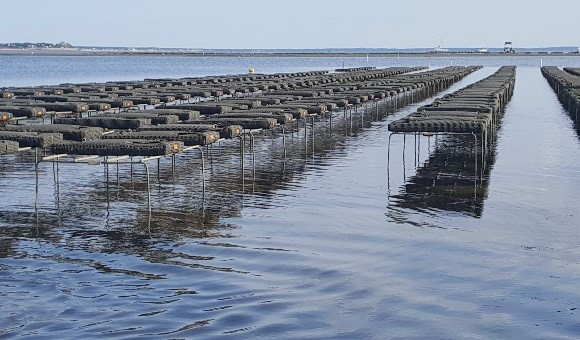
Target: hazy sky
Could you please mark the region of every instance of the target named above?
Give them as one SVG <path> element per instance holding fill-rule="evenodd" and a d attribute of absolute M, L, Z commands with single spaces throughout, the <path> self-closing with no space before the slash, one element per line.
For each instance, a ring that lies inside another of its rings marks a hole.
<path fill-rule="evenodd" d="M 391 48 L 436 47 L 442 40 L 444 47 L 502 47 L 505 40 L 512 41 L 515 47 L 580 46 L 580 0 L 537 1 L 533 0 L 262 0 L 174 0 L 160 1 L 138 0 L 0 0 L 3 15 L 0 21 L 0 42 L 53 42 L 66 41 L 74 45 L 183 47 L 196 48 L 317 48 L 338 47 Z"/>

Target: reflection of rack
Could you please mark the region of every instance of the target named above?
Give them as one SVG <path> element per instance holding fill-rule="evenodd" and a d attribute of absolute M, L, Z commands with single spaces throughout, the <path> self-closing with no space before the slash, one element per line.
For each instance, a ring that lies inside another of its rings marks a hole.
<path fill-rule="evenodd" d="M 390 187 L 390 147 L 392 134 L 403 134 L 403 162 L 405 162 L 406 136 L 409 134 L 413 134 L 415 142 L 415 166 L 419 166 L 420 146 L 422 136 L 428 137 L 430 143 L 430 137 L 447 136 L 466 137 L 473 136 L 473 142 L 472 151 L 469 152 L 469 159 L 473 159 L 473 162 L 464 157 L 464 163 L 473 164 L 473 169 L 469 172 L 474 174 L 475 187 L 477 184 L 478 179 L 483 177 L 483 170 L 486 165 L 486 156 L 489 151 L 489 147 L 491 143 L 491 139 L 487 141 L 483 139 L 483 134 L 478 135 L 474 133 L 454 133 L 450 132 L 440 133 L 428 133 L 422 134 L 418 133 L 406 133 L 392 132 L 389 136 L 387 154 L 387 171 L 388 183 Z M 467 142 L 472 139 L 463 138 L 465 144 Z M 482 158 L 479 164 L 478 162 L 478 158 Z M 481 171 L 478 173 L 478 166 Z"/>
<path fill-rule="evenodd" d="M 106 189 L 100 185 L 101 179 L 91 175 L 98 181 L 83 193 L 82 203 L 88 207 L 96 202 L 106 202 L 108 215 L 110 198 L 116 195 L 117 199 L 125 200 L 121 193 L 126 189 L 147 194 L 147 210 L 140 209 L 150 227 L 152 210 L 155 206 L 155 185 L 151 185 L 149 169 L 153 178 L 156 174 L 159 193 L 170 180 L 173 191 L 164 196 L 159 195 L 163 208 L 153 212 L 154 216 L 171 211 L 178 214 L 191 214 L 192 196 L 201 206 L 201 214 L 205 214 L 206 204 L 213 210 L 232 215 L 239 212 L 243 196 L 250 185 L 252 194 L 270 196 L 278 188 L 285 187 L 294 174 L 302 172 L 306 169 L 305 162 L 310 157 L 325 158 L 320 156 L 329 151 L 342 148 L 344 143 L 372 122 L 409 104 L 420 101 L 445 89 L 475 70 L 471 68 L 455 67 L 402 75 L 393 75 L 386 83 L 370 79 L 364 89 L 351 89 L 348 93 L 330 94 L 320 99 L 326 108 L 321 114 L 311 113 L 306 117 L 297 118 L 287 124 L 275 125 L 270 129 L 246 130 L 240 138 L 239 148 L 234 145 L 218 150 L 215 170 L 213 165 L 212 148 L 218 141 L 207 146 L 206 150 L 196 147 L 201 153 L 201 175 L 204 181 L 198 187 L 199 180 L 192 180 L 194 167 L 189 160 L 179 163 L 176 171 L 175 158 L 182 158 L 182 149 L 175 154 L 146 157 L 140 150 L 128 155 L 120 152 L 112 153 L 109 157 L 97 156 L 94 150 L 83 150 L 87 154 L 63 151 L 50 156 L 41 157 L 43 150 L 39 148 L 35 162 L 37 182 L 46 168 L 43 164 L 51 163 L 53 168 L 56 211 L 59 217 L 61 205 L 69 207 L 75 205 L 76 209 L 67 209 L 67 213 L 78 211 L 80 197 L 76 194 L 65 196 L 75 202 L 61 201 L 59 185 L 69 181 L 59 180 L 59 165 L 76 168 L 75 162 L 101 166 L 106 178 Z M 45 212 L 39 199 L 38 182 L 35 209 L 38 224 L 38 215 Z M 171 171 L 162 173 L 160 163 L 171 164 Z M 181 174 L 188 178 L 178 185 L 173 179 Z M 132 177 L 130 186 L 120 178 L 120 174 Z M 204 156 L 209 158 L 209 171 L 204 171 Z M 132 171 L 142 163 L 147 173 Z M 158 225 L 176 221 L 161 221 L 153 218 Z M 157 159 L 157 173 L 150 165 Z M 307 102 L 317 102 L 310 100 L 304 100 L 305 105 L 310 106 Z M 265 93 L 256 97 L 268 98 Z M 260 143 L 265 137 L 268 143 Z"/>
<path fill-rule="evenodd" d="M 390 192 L 390 148 L 392 134 L 413 134 L 415 138 L 415 167 L 419 166 L 417 173 L 405 186 L 405 190 L 397 196 L 399 206 L 410 207 L 420 211 L 431 208 L 452 211 L 470 211 L 464 205 L 469 199 L 465 196 L 466 190 L 473 183 L 473 198 L 477 204 L 478 190 L 478 180 L 483 185 L 485 173 L 489 168 L 486 162 L 486 157 L 493 154 L 494 141 L 500 116 L 512 95 L 515 81 L 515 67 L 502 67 L 492 75 L 465 88 L 436 100 L 430 104 L 419 108 L 416 112 L 389 124 L 389 135 L 387 155 L 387 174 L 388 188 Z M 420 168 L 419 154 L 421 137 L 443 135 L 446 142 L 454 141 L 441 149 L 436 141 L 436 150 L 424 167 Z M 405 167 L 405 139 L 403 139 L 403 175 L 406 182 Z M 472 211 L 474 217 L 479 217 L 482 212 Z M 481 154 L 481 165 L 478 170 L 478 159 Z M 463 138 L 470 135 L 474 138 Z"/>
<path fill-rule="evenodd" d="M 390 195 L 389 200 L 393 200 L 394 206 L 418 211 L 435 210 L 461 213 L 475 217 L 481 217 L 488 184 L 487 180 L 494 159 L 492 150 L 491 157 L 485 157 L 482 163 L 478 165 L 479 152 L 482 151 L 477 142 L 478 137 L 469 138 L 469 134 L 447 134 L 415 134 L 415 145 L 414 149 L 416 173 L 408 179 L 405 176 L 405 183 L 400 189 L 398 194 Z M 427 138 L 428 158 L 422 165 L 420 161 L 421 140 Z M 403 153 L 403 169 L 405 169 L 405 157 Z M 435 138 L 435 142 L 433 144 L 431 138 Z M 404 147 L 406 142 L 404 137 Z"/>

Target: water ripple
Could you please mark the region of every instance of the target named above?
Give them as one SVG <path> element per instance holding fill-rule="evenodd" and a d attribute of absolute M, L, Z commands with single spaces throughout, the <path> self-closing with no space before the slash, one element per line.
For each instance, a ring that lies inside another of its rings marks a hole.
<path fill-rule="evenodd" d="M 334 133 L 330 137 L 327 122 L 319 121 L 314 154 L 304 154 L 303 131 L 288 138 L 292 149 L 283 161 L 279 135 L 257 137 L 255 178 L 249 152 L 242 172 L 237 146 L 223 144 L 206 163 L 206 192 L 202 192 L 199 159 L 178 156 L 175 174 L 171 174 L 170 160 L 162 160 L 160 172 L 152 168 L 152 213 L 147 212 L 145 176 L 120 166 L 118 184 L 114 170 L 109 188 L 104 185 L 104 168 L 61 165 L 60 192 L 57 196 L 51 164 L 41 165 L 39 211 L 34 211 L 34 180 L 29 155 L 3 158 L 0 164 L 0 195 L 7 198 L 0 210 L 0 333 L 2 337 L 92 338 L 99 335 L 111 337 L 208 338 L 232 337 L 287 338 L 577 338 L 579 262 L 576 196 L 580 188 L 580 145 L 576 132 L 536 68 L 518 68 L 516 91 L 504 117 L 494 152 L 481 179 L 474 186 L 468 142 L 458 139 L 422 140 L 415 166 L 412 140 L 408 142 L 403 165 L 402 139 L 394 140 L 388 180 L 386 154 L 388 122 L 418 108 L 416 104 L 349 133 L 339 119 L 333 122 Z M 487 67 L 450 90 L 457 89 L 494 71 Z M 511 62 L 534 63 L 516 56 Z M 456 166 L 443 166 L 451 159 Z"/>

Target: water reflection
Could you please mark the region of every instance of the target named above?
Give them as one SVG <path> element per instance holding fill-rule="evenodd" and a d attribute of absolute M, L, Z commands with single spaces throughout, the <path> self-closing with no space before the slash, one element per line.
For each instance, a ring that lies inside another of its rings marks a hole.
<path fill-rule="evenodd" d="M 16 253 L 15 248 L 14 250 L 15 246 L 16 240 L 13 239 L 3 238 L 1 239 L 0 240 L 0 258 L 5 258 L 14 257 Z"/>
<path fill-rule="evenodd" d="M 395 101 L 367 102 L 354 110 L 342 111 L 330 117 L 317 117 L 316 121 L 296 121 L 283 136 L 282 131 L 267 131 L 257 134 L 253 145 L 248 135 L 242 140 L 230 140 L 205 148 L 205 180 L 201 171 L 202 164 L 197 155 L 178 155 L 173 169 L 171 158 L 162 159 L 160 163 L 150 162 L 150 171 L 152 212 L 147 209 L 147 179 L 141 166 L 128 164 L 91 166 L 83 164 L 59 164 L 42 163 L 40 167 L 40 207 L 30 215 L 30 197 L 24 194 L 0 216 L 0 220 L 11 226 L 17 237 L 43 238 L 45 232 L 69 227 L 84 232 L 90 230 L 111 230 L 129 226 L 141 236 L 169 240 L 233 237 L 231 232 L 236 227 L 220 222 L 224 218 L 240 216 L 244 207 L 272 208 L 284 205 L 283 200 L 275 200 L 276 194 L 285 189 L 291 190 L 305 180 L 310 173 L 337 163 L 335 159 L 348 155 L 345 151 L 353 137 L 357 137 L 373 126 L 373 122 L 383 121 L 386 116 L 412 103 L 408 96 Z M 30 175 L 30 156 L 17 156 L 15 161 L 2 166 L 10 173 L 25 173 Z M 240 142 L 244 145 L 243 162 L 240 156 Z M 26 231 L 31 225 L 35 226 L 33 235 Z M 60 237 L 58 232 L 50 238 Z"/>
<path fill-rule="evenodd" d="M 54 338 L 109 336 L 133 338 L 140 337 L 219 338 L 232 333 L 243 338 L 357 338 L 414 337 L 424 333 L 436 338 L 457 338 L 457 320 L 462 320 L 461 333 L 465 337 L 575 338 L 578 333 L 577 308 L 578 231 L 573 197 L 578 191 L 578 144 L 559 105 L 537 69 L 519 70 L 519 88 L 503 121 L 492 182 L 487 181 L 495 158 L 488 156 L 484 175 L 475 192 L 470 177 L 463 178 L 461 159 L 465 159 L 465 177 L 471 175 L 470 140 L 432 138 L 428 154 L 426 137 L 421 139 L 420 165 L 415 175 L 412 138 L 407 140 L 407 184 L 403 184 L 399 169 L 392 199 L 415 201 L 410 208 L 391 204 L 392 218 L 384 218 L 386 194 L 384 179 L 386 122 L 375 123 L 369 129 L 349 131 L 338 119 L 333 122 L 333 135 L 328 134 L 329 122 L 316 124 L 315 154 L 309 137 L 305 155 L 303 128 L 288 137 L 288 158 L 284 161 L 280 134 L 265 134 L 256 140 L 256 172 L 253 180 L 251 155 L 247 147 L 243 185 L 238 147 L 229 145 L 214 148 L 213 161 L 206 159 L 206 196 L 202 196 L 200 163 L 198 157 L 179 157 L 174 177 L 169 160 L 162 160 L 160 174 L 152 164 L 152 215 L 148 226 L 144 170 L 136 169 L 132 183 L 127 165 L 120 166 L 119 182 L 112 166 L 108 198 L 103 166 L 61 164 L 60 213 L 57 217 L 52 164 L 41 165 L 40 218 L 36 224 L 33 207 L 34 169 L 26 155 L 0 160 L 0 192 L 11 197 L 0 205 L 0 284 L 2 333 L 5 338 L 49 334 Z M 447 186 L 463 199 L 446 198 L 444 189 L 419 178 L 432 178 L 436 163 L 446 157 L 455 164 Z M 389 222 L 405 214 L 411 223 L 462 228 L 445 230 L 411 228 Z M 428 191 L 421 184 L 446 204 L 417 197 Z"/>
<path fill-rule="evenodd" d="M 272 315 L 286 321 L 271 332 L 309 330 L 315 327 L 325 307 L 313 313 L 302 303 L 315 294 L 323 299 L 336 294 L 346 301 L 361 301 L 359 294 L 341 269 L 328 270 L 319 258 L 308 262 L 311 252 L 287 238 L 278 238 L 276 227 L 284 226 L 283 220 L 271 224 L 272 235 L 251 236 L 252 230 L 242 230 L 239 225 L 227 223 L 229 217 L 254 219 L 258 229 L 260 217 L 244 216 L 265 208 L 283 207 L 295 200 L 281 197 L 280 191 L 292 194 L 310 185 L 323 170 L 330 166 L 339 166 L 351 152 L 352 145 L 365 138 L 367 130 L 385 128 L 384 124 L 373 125 L 373 121 L 381 121 L 394 110 L 383 103 L 378 108 L 369 106 L 363 120 L 359 112 L 353 115 L 336 114 L 332 119 L 322 118 L 313 126 L 295 126 L 294 131 L 286 134 L 287 154 L 284 158 L 282 134 L 277 131 L 257 135 L 254 145 L 255 155 L 247 139 L 242 170 L 238 141 L 227 141 L 206 151 L 204 192 L 200 157 L 177 156 L 175 171 L 171 171 L 171 158 L 162 159 L 158 170 L 155 163 L 150 164 L 152 212 L 147 209 L 147 184 L 144 169 L 124 164 L 109 167 L 108 176 L 104 165 L 60 164 L 60 184 L 56 187 L 54 169 L 51 163 L 41 163 L 40 182 L 39 219 L 35 219 L 31 197 L 34 193 L 34 172 L 29 159 L 22 159 L 15 165 L 2 165 L 11 179 L 2 191 L 20 191 L 0 214 L 0 240 L 1 254 L 6 256 L 7 269 L 2 273 L 7 286 L 20 287 L 28 294 L 41 296 L 44 300 L 28 297 L 10 307 L 14 319 L 23 320 L 31 301 L 43 305 L 43 312 L 32 312 L 36 322 L 18 322 L 6 332 L 36 332 L 51 321 L 45 315 L 59 315 L 62 319 L 54 323 L 58 326 L 66 324 L 76 334 L 122 334 L 135 325 L 135 319 L 152 316 L 130 334 L 161 335 L 179 333 L 180 337 L 191 338 L 247 331 Z M 306 236 L 304 231 L 297 231 L 297 242 L 302 245 L 314 240 L 323 244 L 332 237 Z M 0 284 L 0 293 L 16 301 L 18 294 Z M 307 198 L 298 209 L 312 215 Z M 335 203 L 324 199 L 323 206 L 331 206 Z M 375 301 L 374 294 L 362 299 Z"/>
<path fill-rule="evenodd" d="M 160 163 L 150 162 L 152 213 L 147 211 L 147 182 L 145 172 L 141 166 L 128 164 L 97 165 L 40 163 L 39 172 L 39 207 L 33 214 L 29 210 L 35 205 L 29 194 L 34 184 L 34 173 L 30 155 L 9 156 L 10 160 L 2 163 L 2 171 L 18 182 L 31 181 L 0 215 L 0 221 L 10 229 L 20 237 L 44 238 L 44 232 L 73 225 L 75 230 L 96 229 L 114 229 L 119 225 L 129 225 L 149 236 L 172 239 L 224 237 L 223 231 L 234 227 L 220 222 L 223 217 L 239 217 L 245 205 L 266 208 L 284 204 L 271 199 L 282 189 L 290 189 L 306 177 L 308 172 L 317 171 L 334 163 L 336 158 L 345 155 L 344 150 L 352 138 L 371 126 L 373 121 L 380 121 L 395 110 L 391 103 L 384 102 L 364 105 L 357 112 L 336 114 L 332 117 L 319 117 L 314 124 L 297 122 L 283 137 L 281 131 L 267 131 L 256 136 L 252 151 L 249 138 L 245 139 L 244 168 L 240 156 L 240 140 L 230 140 L 205 149 L 205 191 L 202 184 L 201 160 L 195 155 L 177 155 L 174 169 L 170 158 L 162 159 Z M 286 145 L 286 158 L 284 154 L 283 141 Z M 49 238 L 59 238 L 57 233 Z"/>
<path fill-rule="evenodd" d="M 489 176 L 495 160 L 495 146 L 491 147 L 482 166 L 480 152 L 476 152 L 473 137 L 465 135 L 446 135 L 448 136 L 428 137 L 422 136 L 421 138 L 428 143 L 429 157 L 422 163 L 418 164 L 415 174 L 409 177 L 397 193 L 390 196 L 389 217 L 395 221 L 409 223 L 407 211 L 411 210 L 434 216 L 452 213 L 477 218 L 482 216 L 485 200 L 487 196 Z"/>
<path fill-rule="evenodd" d="M 166 57 L 116 56 L 112 58 L 108 56 L 14 56 L 4 55 L 0 56 L 0 62 L 3 66 L 0 70 L 0 86 L 33 86 L 74 82 L 85 82 L 128 81 L 147 78 L 169 78 L 237 74 L 246 72 L 250 64 L 260 73 L 295 72 L 317 69 L 333 70 L 341 66 L 350 67 L 373 66 L 378 67 L 421 66 L 443 67 L 451 65 L 482 65 L 488 67 L 497 67 L 505 65 L 514 65 L 532 67 L 538 67 L 542 64 L 575 67 L 580 63 L 580 55 L 548 55 L 538 56 L 516 55 L 493 55 L 488 56 L 450 56 L 376 57 L 371 59 L 371 63 L 364 57 L 248 57 L 235 58 L 227 57 L 190 57 L 170 56 Z"/>

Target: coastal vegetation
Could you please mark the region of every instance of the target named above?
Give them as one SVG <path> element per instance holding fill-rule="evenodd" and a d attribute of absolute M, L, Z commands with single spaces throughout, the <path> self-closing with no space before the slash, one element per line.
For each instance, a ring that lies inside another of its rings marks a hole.
<path fill-rule="evenodd" d="M 36 43 L 27 42 L 15 43 L 0 43 L 0 49 L 37 49 L 58 48 L 62 49 L 67 48 L 74 48 L 71 44 L 64 41 L 57 43 L 48 43 L 44 42 Z"/>

